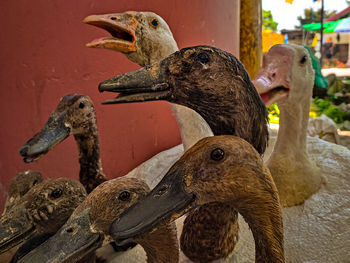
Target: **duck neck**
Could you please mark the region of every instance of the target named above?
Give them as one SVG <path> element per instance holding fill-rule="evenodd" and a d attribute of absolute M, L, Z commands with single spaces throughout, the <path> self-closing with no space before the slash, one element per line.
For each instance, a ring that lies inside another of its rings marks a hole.
<path fill-rule="evenodd" d="M 213 136 L 213 133 L 207 123 L 198 113 L 191 109 L 181 105 L 170 103 L 176 119 L 178 124 L 185 152 L 197 142 L 203 138 Z"/>
<path fill-rule="evenodd" d="M 85 187 L 88 194 L 98 185 L 106 180 L 106 179 L 103 173 L 100 156 L 100 148 L 98 132 L 97 127 L 90 127 L 86 133 L 82 134 L 78 134 L 74 135 L 76 141 L 78 146 L 79 154 L 80 171 L 79 175 L 80 181 Z"/>
<path fill-rule="evenodd" d="M 310 100 L 306 100 L 305 102 L 301 103 L 295 103 L 294 102 L 292 106 L 290 102 L 283 103 L 280 107 L 280 124 L 277 139 L 274 150 L 274 153 L 280 155 L 280 154 L 287 155 L 295 155 L 296 153 L 304 155 L 306 154 L 306 146 L 307 130 L 309 115 Z M 288 142 L 288 147 L 286 147 L 286 142 Z"/>
<path fill-rule="evenodd" d="M 240 203 L 237 209 L 242 215 L 248 224 L 252 231 L 255 243 L 255 262 L 259 262 L 281 263 L 285 262 L 284 257 L 283 229 L 282 224 L 281 208 L 279 202 L 277 191 L 275 190 L 261 195 L 254 199 L 248 198 L 249 203 L 245 203 L 241 200 L 235 204 Z"/>
<path fill-rule="evenodd" d="M 161 262 L 177 263 L 179 259 L 179 250 L 176 230 L 175 223 L 168 224 L 157 227 L 157 229 L 145 235 L 138 240 L 134 240 L 138 243 L 143 247 L 147 255 L 147 262 L 150 263 L 163 263 Z"/>

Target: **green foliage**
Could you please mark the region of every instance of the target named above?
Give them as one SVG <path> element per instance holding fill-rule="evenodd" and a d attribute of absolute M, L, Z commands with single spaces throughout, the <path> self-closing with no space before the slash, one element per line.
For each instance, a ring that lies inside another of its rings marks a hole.
<path fill-rule="evenodd" d="M 300 24 L 300 26 L 296 26 L 296 28 L 300 28 L 302 25 L 307 24 L 316 23 L 320 23 L 321 21 L 321 8 L 316 11 L 315 11 L 311 8 L 308 8 L 304 9 L 304 16 L 298 16 L 297 19 L 299 20 Z M 335 10 L 331 11 L 324 10 L 324 19 L 328 18 L 336 14 L 336 12 Z"/>
<path fill-rule="evenodd" d="M 280 111 L 276 103 L 273 104 L 267 107 L 268 113 L 269 123 L 279 124 L 279 117 Z"/>
<path fill-rule="evenodd" d="M 277 31 L 277 27 L 278 23 L 273 20 L 273 17 L 271 11 L 262 10 L 263 24 L 263 28 L 266 29 L 270 29 L 274 31 Z"/>
<path fill-rule="evenodd" d="M 330 101 L 318 98 L 314 98 L 311 104 L 310 111 L 315 112 L 317 116 L 320 116 L 322 113 L 334 120 L 336 123 L 340 123 L 344 122 L 344 117 L 346 113 L 338 108 L 338 107 L 331 102 Z"/>

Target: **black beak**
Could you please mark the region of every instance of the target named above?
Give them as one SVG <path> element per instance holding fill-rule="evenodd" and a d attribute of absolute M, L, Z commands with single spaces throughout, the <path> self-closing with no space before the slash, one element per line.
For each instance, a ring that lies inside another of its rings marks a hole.
<path fill-rule="evenodd" d="M 156 62 L 151 66 L 147 66 L 138 70 L 114 77 L 104 81 L 99 84 L 99 91 L 102 92 L 107 91 L 120 93 L 118 97 L 103 102 L 103 104 L 114 104 L 121 103 L 140 102 L 156 100 L 165 100 L 171 96 L 169 85 L 163 81 L 161 72 L 160 71 L 160 62 Z"/>
<path fill-rule="evenodd" d="M 149 232 L 159 223 L 165 220 L 174 220 L 188 211 L 195 199 L 195 195 L 185 191 L 185 186 L 183 180 L 183 166 L 179 166 L 178 168 L 171 169 L 164 177 L 160 183 L 143 199 L 128 209 L 112 222 L 110 229 L 110 234 L 118 244 L 123 244 L 132 240 L 139 235 Z"/>
<path fill-rule="evenodd" d="M 0 222 L 0 254 L 1 254 L 21 243 L 32 236 L 35 232 L 35 227 L 33 223 L 28 219 L 24 205 L 18 205 L 13 207 L 9 210 L 1 217 Z"/>
<path fill-rule="evenodd" d="M 64 119 L 64 113 L 59 114 L 61 115 L 55 116 L 50 116 L 47 122 L 40 132 L 38 133 L 20 148 L 19 152 L 23 158 L 24 162 L 29 163 L 33 162 L 37 160 L 42 156 L 52 149 L 52 148 L 65 139 L 70 135 L 70 127 L 65 126 Z"/>
<path fill-rule="evenodd" d="M 103 235 L 99 233 L 93 232 L 89 216 L 89 209 L 86 209 L 79 215 L 69 219 L 65 225 L 53 236 L 44 243 L 33 250 L 17 262 L 36 263 L 73 262 L 75 262 L 82 258 L 90 252 L 95 250 L 101 246 L 103 241 Z"/>

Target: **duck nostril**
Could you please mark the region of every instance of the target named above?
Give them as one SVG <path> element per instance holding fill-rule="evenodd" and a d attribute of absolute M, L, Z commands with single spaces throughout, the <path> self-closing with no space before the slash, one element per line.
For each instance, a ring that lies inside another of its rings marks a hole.
<path fill-rule="evenodd" d="M 276 73 L 274 71 L 271 76 L 273 78 L 277 77 L 276 76 Z"/>
<path fill-rule="evenodd" d="M 72 233 L 73 232 L 73 228 L 71 227 L 70 227 L 65 231 L 68 233 Z"/>
<path fill-rule="evenodd" d="M 24 157 L 25 156 L 26 156 L 28 152 L 28 148 L 30 147 L 26 146 L 22 146 L 19 150 L 20 155 Z"/>
<path fill-rule="evenodd" d="M 117 18 L 116 17 L 112 17 L 109 19 L 113 20 L 117 20 Z"/>

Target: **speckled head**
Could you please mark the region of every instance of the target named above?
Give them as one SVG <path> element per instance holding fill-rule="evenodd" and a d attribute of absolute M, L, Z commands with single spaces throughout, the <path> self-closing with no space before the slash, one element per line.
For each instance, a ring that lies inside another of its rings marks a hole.
<path fill-rule="evenodd" d="M 55 110 L 53 111 L 48 120 L 40 132 L 35 135 L 20 148 L 19 151 L 25 162 L 29 163 L 37 160 L 47 153 L 57 145 L 71 135 L 83 134 L 96 131 L 91 129 L 96 126 L 96 113 L 92 101 L 88 96 L 77 94 L 70 95 L 67 95 L 63 97 Z M 95 125 L 91 125 L 92 122 Z"/>
<path fill-rule="evenodd" d="M 172 53 L 178 49 L 175 41 L 167 23 L 158 15 L 152 12 L 143 12 L 127 11 L 129 12 L 98 15 L 93 15 L 86 17 L 83 21 L 84 23 L 99 27 L 109 32 L 112 36 L 97 39 L 87 44 L 87 47 L 109 49 L 124 53 L 130 60 L 140 65 L 146 65 L 160 57 L 164 57 Z"/>
<path fill-rule="evenodd" d="M 4 252 L 30 237 L 35 233 L 52 232 L 56 232 L 67 220 L 74 210 L 86 197 L 86 192 L 83 186 L 78 181 L 62 178 L 57 179 L 50 179 L 46 180 L 41 183 L 34 186 L 23 196 L 18 204 L 10 209 L 0 220 L 1 224 L 0 229 L 0 253 Z"/>
<path fill-rule="evenodd" d="M 215 135 L 229 134 L 238 136 L 248 141 L 262 154 L 265 150 L 268 139 L 267 124 L 267 112 L 265 106 L 250 79 L 243 65 L 232 55 L 215 47 L 205 46 L 197 46 L 183 49 L 158 62 L 144 68 L 109 79 L 100 83 L 99 88 L 100 92 L 107 91 L 120 93 L 117 97 L 103 103 L 108 104 L 138 102 L 157 100 L 165 100 L 191 108 L 199 113 L 207 122 Z"/>
<path fill-rule="evenodd" d="M 149 191 L 148 186 L 142 181 L 135 178 L 121 178 L 110 180 L 99 185 L 90 193 L 83 203 L 80 204 L 69 219 L 59 231 L 42 245 L 37 248 L 23 258 L 23 262 L 52 262 L 57 259 L 60 262 L 68 262 L 82 258 L 90 252 L 100 247 L 105 237 L 105 241 L 112 241 L 108 238 L 110 224 L 114 218 L 118 216 L 129 207 L 146 195 Z"/>
<path fill-rule="evenodd" d="M 13 206 L 18 203 L 23 196 L 34 186 L 42 182 L 43 180 L 41 173 L 37 171 L 33 170 L 25 170 L 27 171 L 20 172 L 15 175 L 11 180 L 5 204 L 5 209 L 3 213 L 3 214 Z"/>

